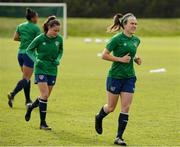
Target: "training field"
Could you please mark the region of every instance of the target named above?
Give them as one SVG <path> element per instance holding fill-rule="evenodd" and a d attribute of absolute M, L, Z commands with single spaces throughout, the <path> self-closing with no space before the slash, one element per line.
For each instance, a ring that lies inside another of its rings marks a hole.
<path fill-rule="evenodd" d="M 54 129 L 51 131 L 45 131 L 39 130 L 39 112 L 37 108 L 32 114 L 32 119 L 28 123 L 24 121 L 25 108 L 23 91 L 15 97 L 14 108 L 10 109 L 7 104 L 7 94 L 21 77 L 20 70 L 16 58 L 18 43 L 9 38 L 1 38 L 0 47 L 0 123 L 0 145 L 50 145 L 81 145 L 108 146 L 113 145 L 113 141 L 116 133 L 119 108 L 118 106 L 114 113 L 105 118 L 104 123 L 104 132 L 102 136 L 97 135 L 94 129 L 94 116 L 99 110 L 106 100 L 105 85 L 105 80 L 110 63 L 102 60 L 96 55 L 104 49 L 105 43 L 98 44 L 94 43 L 84 43 L 83 38 L 71 37 L 65 41 L 65 47 L 64 56 L 60 67 L 56 85 L 49 100 L 48 107 L 47 122 Z M 126 131 L 124 137 L 129 145 L 176 145 L 180 145 L 179 139 L 180 133 L 180 101 L 179 97 L 180 83 L 180 41 L 180 37 L 141 37 L 141 44 L 138 51 L 143 60 L 142 66 L 135 66 L 138 78 L 136 91 L 130 113 L 130 120 Z M 164 68 L 168 71 L 164 73 L 149 73 L 150 69 Z M 36 85 L 32 85 L 32 94 L 33 101 L 39 93 Z"/>
<path fill-rule="evenodd" d="M 18 42 L 13 41 L 11 37 L 17 24 L 21 23 L 24 19 L 18 19 L 0 18 L 1 23 L 0 26 L 0 146 L 11 145 L 21 146 L 36 145 L 41 146 L 45 145 L 80 146 L 112 146 L 116 134 L 118 117 L 120 109 L 119 104 L 115 111 L 104 119 L 104 132 L 101 136 L 97 135 L 94 129 L 94 116 L 106 101 L 106 95 L 105 86 L 106 76 L 111 63 L 103 60 L 96 55 L 105 48 L 105 43 L 84 43 L 84 37 L 93 37 L 93 41 L 98 36 L 106 35 L 100 38 L 105 39 L 112 36 L 105 34 L 105 29 L 112 20 L 108 19 L 68 19 L 68 33 L 71 37 L 64 41 L 64 54 L 58 75 L 57 82 L 49 99 L 48 105 L 47 122 L 53 129 L 52 131 L 45 131 L 39 130 L 39 110 L 37 109 L 33 112 L 30 122 L 25 122 L 24 115 L 26 110 L 23 91 L 15 97 L 14 108 L 10 109 L 7 104 L 7 94 L 15 85 L 17 81 L 21 78 L 21 74 L 17 60 L 17 56 Z M 129 145 L 138 146 L 157 145 L 161 146 L 165 145 L 170 146 L 180 146 L 180 100 L 179 96 L 180 86 L 180 36 L 180 19 L 153 19 L 141 19 L 139 22 L 139 29 L 137 33 L 141 36 L 141 44 L 138 49 L 138 53 L 142 58 L 143 62 L 142 66 L 135 65 L 138 81 L 137 79 L 136 90 L 130 113 L 130 118 L 124 137 Z M 32 84 L 32 89 L 31 94 L 33 101 L 40 94 L 36 85 Z M 149 73 L 151 69 L 165 68 L 167 72 L 159 73 Z"/>

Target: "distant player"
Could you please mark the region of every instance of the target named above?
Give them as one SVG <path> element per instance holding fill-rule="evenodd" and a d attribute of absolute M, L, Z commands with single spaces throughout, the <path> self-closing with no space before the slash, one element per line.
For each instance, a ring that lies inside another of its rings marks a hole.
<path fill-rule="evenodd" d="M 40 30 L 38 26 L 36 24 L 38 20 L 38 14 L 34 10 L 27 8 L 26 12 L 26 16 L 27 22 L 21 23 L 23 24 L 18 25 L 16 31 L 14 35 L 14 40 L 20 42 L 20 45 L 18 53 L 18 61 L 21 68 L 22 74 L 22 78 L 17 84 L 13 91 L 11 91 L 8 95 L 8 103 L 11 108 L 13 107 L 13 101 L 16 94 L 23 89 L 24 89 L 25 98 L 26 98 L 25 104 L 28 105 L 32 103 L 30 96 L 30 90 L 31 84 L 30 80 L 33 72 L 33 68 L 34 62 L 27 56 L 26 51 L 27 48 L 34 38 L 40 34 Z"/>
<path fill-rule="evenodd" d="M 37 107 L 39 107 L 40 115 L 40 129 L 49 130 L 52 128 L 48 126 L 46 122 L 46 116 L 48 99 L 51 93 L 52 89 L 56 82 L 57 70 L 57 66 L 58 66 L 63 53 L 63 41 L 62 37 L 58 34 L 60 30 L 60 22 L 56 19 L 54 19 L 54 16 L 50 16 L 44 25 L 44 33 L 35 38 L 29 46 L 27 50 L 27 53 L 30 58 L 35 62 L 35 81 L 37 82 L 39 90 L 40 90 L 40 95 L 30 107 L 28 107 L 25 117 L 25 120 L 28 121 L 30 120 L 32 110 Z"/>
<path fill-rule="evenodd" d="M 140 42 L 139 38 L 133 35 L 135 33 L 137 26 L 137 22 L 136 18 L 133 14 L 129 13 L 124 15 L 118 14 L 114 16 L 114 24 L 109 28 L 111 33 L 120 30 L 122 27 L 123 31 L 117 34 L 107 43 L 106 47 L 103 52 L 102 57 L 105 60 L 111 61 L 113 62 L 108 75 L 106 83 L 106 86 L 108 98 L 107 103 L 102 107 L 100 111 L 95 117 L 95 128 L 98 134 L 102 134 L 103 130 L 102 125 L 103 118 L 109 114 L 109 113 L 113 112 L 117 104 L 119 96 L 121 99 L 121 111 L 119 115 L 118 124 L 118 129 L 116 138 L 113 144 L 122 145 L 126 145 L 126 144 L 122 137 L 125 129 L 128 122 L 128 114 L 131 103 L 133 98 L 133 94 L 135 89 L 135 85 L 136 79 L 135 72 L 133 64 L 134 60 L 139 66 L 141 63 L 141 59 L 135 56 L 138 45 L 139 46 Z M 113 53 L 111 56 L 111 52 Z"/>

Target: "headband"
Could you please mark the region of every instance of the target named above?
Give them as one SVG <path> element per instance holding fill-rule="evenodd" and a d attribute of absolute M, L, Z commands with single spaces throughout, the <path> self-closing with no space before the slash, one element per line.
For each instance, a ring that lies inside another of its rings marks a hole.
<path fill-rule="evenodd" d="M 120 17 L 119 21 L 122 26 L 126 20 L 127 22 L 127 19 L 130 17 L 136 17 L 132 14 L 130 13 L 126 15 L 124 15 L 121 19 Z"/>

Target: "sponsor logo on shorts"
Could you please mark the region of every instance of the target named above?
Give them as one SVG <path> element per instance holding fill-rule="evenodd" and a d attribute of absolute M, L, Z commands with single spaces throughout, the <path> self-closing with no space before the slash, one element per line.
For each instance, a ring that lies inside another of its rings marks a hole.
<path fill-rule="evenodd" d="M 39 75 L 39 79 L 42 80 L 44 79 L 44 75 Z"/>

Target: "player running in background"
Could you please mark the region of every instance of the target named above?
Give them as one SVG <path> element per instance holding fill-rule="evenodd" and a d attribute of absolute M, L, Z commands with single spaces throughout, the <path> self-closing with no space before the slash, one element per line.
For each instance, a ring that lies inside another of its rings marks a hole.
<path fill-rule="evenodd" d="M 14 36 L 14 40 L 20 42 L 20 45 L 18 53 L 18 61 L 21 68 L 22 74 L 22 78 L 17 84 L 13 91 L 11 91 L 8 95 L 8 104 L 12 109 L 13 105 L 13 101 L 16 94 L 23 89 L 24 89 L 24 92 L 26 100 L 25 103 L 27 106 L 32 103 L 30 96 L 30 90 L 31 84 L 30 80 L 33 72 L 33 66 L 34 64 L 32 60 L 27 56 L 26 51 L 27 48 L 34 38 L 40 34 L 40 30 L 38 26 L 36 24 L 38 20 L 38 14 L 34 10 L 27 8 L 26 11 L 26 17 L 27 21 L 17 26 L 16 32 L 15 32 Z"/>
<path fill-rule="evenodd" d="M 122 145 L 126 145 L 126 142 L 124 141 L 122 136 L 128 122 L 128 114 L 131 103 L 133 98 L 133 94 L 135 89 L 135 85 L 136 79 L 134 67 L 132 62 L 136 62 L 139 66 L 141 63 L 141 59 L 135 56 L 138 45 L 139 46 L 140 42 L 139 38 L 133 35 L 135 33 L 137 26 L 137 22 L 136 18 L 133 14 L 129 13 L 124 15 L 118 14 L 114 16 L 114 24 L 109 28 L 111 33 L 120 30 L 122 27 L 123 31 L 113 36 L 111 40 L 107 43 L 106 47 L 103 52 L 102 57 L 105 60 L 111 61 L 113 62 L 108 74 L 106 83 L 107 97 L 108 95 L 107 103 L 102 107 L 100 111 L 95 117 L 95 128 L 98 134 L 102 134 L 103 130 L 102 125 L 103 118 L 109 114 L 109 113 L 113 112 L 117 104 L 119 96 L 121 98 L 121 102 L 120 106 L 121 110 L 118 121 L 118 129 L 116 138 L 113 144 Z M 113 53 L 111 56 L 111 52 Z"/>
<path fill-rule="evenodd" d="M 40 97 L 38 97 L 30 107 L 28 107 L 25 117 L 25 120 L 28 121 L 30 120 L 32 110 L 37 107 L 39 107 L 40 115 L 40 129 L 49 130 L 52 128 L 48 126 L 46 122 L 46 116 L 48 99 L 51 93 L 52 89 L 56 82 L 57 70 L 57 66 L 58 66 L 63 53 L 63 41 L 62 37 L 58 34 L 60 30 L 60 22 L 56 19 L 54 19 L 52 15 L 44 24 L 44 32 L 32 41 L 27 50 L 27 53 L 30 58 L 35 62 L 35 80 L 38 85 L 38 86 L 40 93 Z"/>

